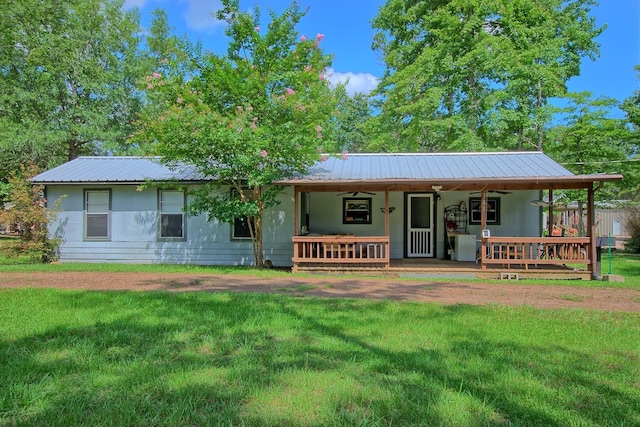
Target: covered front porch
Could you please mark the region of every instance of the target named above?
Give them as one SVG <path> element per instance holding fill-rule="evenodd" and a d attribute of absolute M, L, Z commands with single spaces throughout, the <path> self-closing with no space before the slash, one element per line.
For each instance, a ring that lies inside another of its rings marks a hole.
<path fill-rule="evenodd" d="M 366 274 L 400 277 L 515 279 L 535 278 L 558 279 L 574 279 L 589 280 L 592 275 L 592 263 L 588 258 L 590 239 L 570 237 L 520 238 L 483 238 L 486 250 L 483 254 L 479 249 L 476 261 L 459 261 L 432 257 L 428 258 L 389 258 L 389 237 L 325 236 L 294 236 L 294 272 L 312 272 Z"/>
<path fill-rule="evenodd" d="M 293 186 L 295 207 L 292 263 L 294 272 L 309 271 L 346 271 L 391 275 L 413 274 L 446 277 L 452 274 L 486 278 L 515 277 L 559 277 L 588 279 L 598 275 L 594 206 L 595 194 L 606 181 L 623 179 L 620 175 L 574 175 L 541 153 L 488 153 L 424 154 L 409 155 L 355 155 L 346 161 L 334 160 L 311 171 L 308 176 L 287 180 L 286 184 Z M 543 190 L 553 201 L 553 191 L 569 189 L 585 191 L 585 227 L 580 235 L 554 235 L 552 221 L 542 225 L 543 212 L 553 219 L 553 206 L 540 201 Z"/>

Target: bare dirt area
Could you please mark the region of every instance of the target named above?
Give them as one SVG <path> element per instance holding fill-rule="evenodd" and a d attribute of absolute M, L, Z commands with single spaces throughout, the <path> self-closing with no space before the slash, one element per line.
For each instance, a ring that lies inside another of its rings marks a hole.
<path fill-rule="evenodd" d="M 121 273 L 81 272 L 38 273 L 0 273 L 0 288 L 34 287 L 102 291 L 235 292 L 258 292 L 317 297 L 383 299 L 406 301 L 432 302 L 444 304 L 461 304 L 484 305 L 488 304 L 523 305 L 539 308 L 577 308 L 615 311 L 640 312 L 640 290 L 611 288 L 586 288 L 567 286 L 537 285 L 510 283 L 447 282 L 430 279 L 420 280 L 405 280 L 362 278 L 345 278 L 333 276 L 301 277 L 293 275 L 274 278 L 266 278 L 248 275 L 232 274 L 228 275 L 220 274 Z"/>

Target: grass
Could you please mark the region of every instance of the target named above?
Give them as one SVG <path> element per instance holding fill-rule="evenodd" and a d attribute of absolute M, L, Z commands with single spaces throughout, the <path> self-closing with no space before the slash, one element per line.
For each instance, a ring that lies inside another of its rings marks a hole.
<path fill-rule="evenodd" d="M 403 302 L 324 299 L 283 295 L 144 292 L 90 292 L 34 289 L 0 290 L 0 425 L 215 425 L 280 426 L 360 425 L 523 426 L 552 425 L 608 426 L 640 425 L 640 349 L 638 339 L 640 320 L 638 314 L 575 310 L 539 310 L 523 307 L 445 306 Z"/>

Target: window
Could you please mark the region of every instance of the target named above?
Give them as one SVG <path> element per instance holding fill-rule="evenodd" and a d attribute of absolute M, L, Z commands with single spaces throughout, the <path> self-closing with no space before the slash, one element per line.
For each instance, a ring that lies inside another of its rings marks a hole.
<path fill-rule="evenodd" d="M 371 198 L 345 198 L 343 201 L 343 224 L 371 224 Z"/>
<path fill-rule="evenodd" d="M 486 214 L 487 225 L 496 225 L 500 224 L 500 198 L 486 198 L 487 205 Z M 481 198 L 469 198 L 470 215 L 469 224 L 481 224 Z"/>
<path fill-rule="evenodd" d="M 85 227 L 84 238 L 91 240 L 108 240 L 110 237 L 110 203 L 111 199 L 110 194 L 110 190 L 85 190 Z"/>
<path fill-rule="evenodd" d="M 234 218 L 233 231 L 232 239 L 246 239 L 251 238 L 249 226 L 249 217 L 245 216 L 241 218 Z"/>
<path fill-rule="evenodd" d="M 184 204 L 185 206 L 184 194 L 182 191 L 172 190 L 159 190 L 159 197 L 160 223 L 160 238 L 165 239 L 181 239 L 185 237 L 184 232 Z"/>
<path fill-rule="evenodd" d="M 234 221 L 232 227 L 232 239 L 250 239 L 251 237 L 249 226 L 249 222 L 253 218 L 246 216 L 240 217 L 234 217 Z M 239 198 L 239 195 L 236 189 L 232 189 L 231 192 L 233 198 Z"/>

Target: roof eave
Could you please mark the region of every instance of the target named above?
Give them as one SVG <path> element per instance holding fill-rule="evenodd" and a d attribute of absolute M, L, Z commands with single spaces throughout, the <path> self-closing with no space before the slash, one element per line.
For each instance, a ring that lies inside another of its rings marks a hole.
<path fill-rule="evenodd" d="M 609 175 L 599 174 L 597 175 L 584 175 L 541 177 L 523 177 L 501 178 L 490 177 L 483 179 L 474 178 L 470 179 L 425 179 L 421 180 L 407 179 L 354 180 L 314 180 L 298 179 L 282 180 L 274 183 L 280 185 L 291 185 L 303 188 L 316 188 L 325 187 L 327 192 L 329 188 L 339 191 L 350 188 L 359 187 L 374 188 L 380 191 L 384 189 L 399 189 L 406 188 L 410 189 L 420 187 L 441 186 L 440 191 L 492 190 L 515 189 L 575 189 L 588 188 L 595 182 L 620 181 L 624 177 L 618 173 Z"/>

